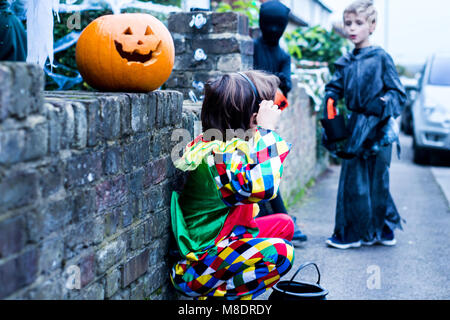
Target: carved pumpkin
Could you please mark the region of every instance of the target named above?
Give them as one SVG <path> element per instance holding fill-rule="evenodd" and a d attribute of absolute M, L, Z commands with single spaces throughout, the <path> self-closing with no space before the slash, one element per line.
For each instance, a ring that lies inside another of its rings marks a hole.
<path fill-rule="evenodd" d="M 103 91 L 146 92 L 159 88 L 169 77 L 173 68 L 175 52 L 173 40 L 170 33 L 161 21 L 148 14 L 138 13 L 126 13 L 115 15 L 105 15 L 94 20 L 84 29 L 78 41 L 76 49 L 76 60 L 78 68 L 83 78 L 90 86 Z"/>

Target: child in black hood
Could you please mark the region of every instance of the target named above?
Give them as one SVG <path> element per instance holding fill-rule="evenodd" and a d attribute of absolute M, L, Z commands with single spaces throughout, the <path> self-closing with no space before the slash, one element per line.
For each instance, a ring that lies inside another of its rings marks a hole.
<path fill-rule="evenodd" d="M 287 96 L 292 87 L 291 82 L 291 60 L 290 55 L 283 50 L 279 45 L 279 41 L 287 26 L 290 9 L 278 1 L 269 1 L 262 4 L 260 10 L 259 23 L 262 36 L 254 40 L 254 70 L 263 70 L 274 74 L 280 78 L 280 89 L 287 98 Z"/>

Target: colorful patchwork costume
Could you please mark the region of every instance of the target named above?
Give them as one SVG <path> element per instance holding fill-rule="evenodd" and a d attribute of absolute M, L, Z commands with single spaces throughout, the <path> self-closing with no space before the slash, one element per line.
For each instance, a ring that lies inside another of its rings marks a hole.
<path fill-rule="evenodd" d="M 287 239 L 292 239 L 293 229 L 292 220 L 285 214 L 274 215 L 270 218 L 255 218 L 259 210 L 257 202 L 270 200 L 276 197 L 282 173 L 284 161 L 291 147 L 273 131 L 259 128 L 250 142 L 235 138 L 229 141 L 204 141 L 202 135 L 198 137 L 187 146 L 183 155 L 175 164 L 178 169 L 191 172 L 181 194 L 174 192 L 172 196 L 171 210 L 172 228 L 180 253 L 184 258 L 174 265 L 171 274 L 171 280 L 175 287 L 186 295 L 198 298 L 217 297 L 231 300 L 236 299 L 251 299 L 263 293 L 277 282 L 292 266 L 294 255 L 293 247 Z M 287 226 L 292 227 L 292 232 L 287 230 Z M 279 230 L 274 232 L 267 231 L 277 229 L 279 225 Z"/>

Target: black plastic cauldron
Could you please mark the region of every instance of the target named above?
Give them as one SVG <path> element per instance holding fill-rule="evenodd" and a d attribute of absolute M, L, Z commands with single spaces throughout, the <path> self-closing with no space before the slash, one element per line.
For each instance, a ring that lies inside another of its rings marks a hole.
<path fill-rule="evenodd" d="M 290 281 L 280 281 L 272 287 L 273 291 L 271 295 L 269 296 L 269 300 L 325 300 L 328 293 L 329 292 L 320 286 L 320 272 L 318 267 L 315 263 L 311 262 L 306 262 L 300 266 L 293 276 Z M 318 273 L 318 278 L 317 283 L 313 283 L 301 282 L 293 281 L 297 274 L 304 268 L 310 265 L 314 265 Z"/>
<path fill-rule="evenodd" d="M 342 141 L 348 138 L 350 135 L 345 123 L 345 119 L 343 115 L 338 115 L 332 119 L 322 119 L 320 120 L 323 127 L 327 136 L 328 142 L 331 143 Z"/>

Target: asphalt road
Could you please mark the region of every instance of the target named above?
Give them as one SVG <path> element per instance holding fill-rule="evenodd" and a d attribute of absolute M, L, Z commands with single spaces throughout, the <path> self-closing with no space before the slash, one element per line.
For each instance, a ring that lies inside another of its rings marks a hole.
<path fill-rule="evenodd" d="M 363 300 L 380 299 L 384 300 L 411 299 L 450 299 L 450 248 L 449 244 L 450 234 L 450 214 L 449 203 L 446 196 L 449 180 L 449 167 L 441 167 L 417 166 L 412 161 L 411 137 L 401 136 L 402 159 L 398 160 L 394 152 L 390 171 L 391 193 L 402 217 L 407 222 L 403 224 L 403 231 L 396 231 L 397 245 L 391 248 L 379 245 L 345 250 L 334 249 L 326 246 L 325 241 L 333 233 L 337 188 L 340 166 L 331 166 L 308 192 L 297 208 L 290 213 L 296 216 L 302 230 L 308 237 L 308 241 L 301 247 L 296 248 L 294 268 L 282 279 L 288 281 L 301 263 L 308 261 L 316 262 L 321 272 L 321 285 L 330 292 L 326 299 L 333 300 L 349 299 L 354 300 Z M 297 276 L 298 280 L 313 282 L 317 279 L 314 267 L 308 267 Z M 272 290 L 270 290 L 258 299 L 267 299 Z"/>

